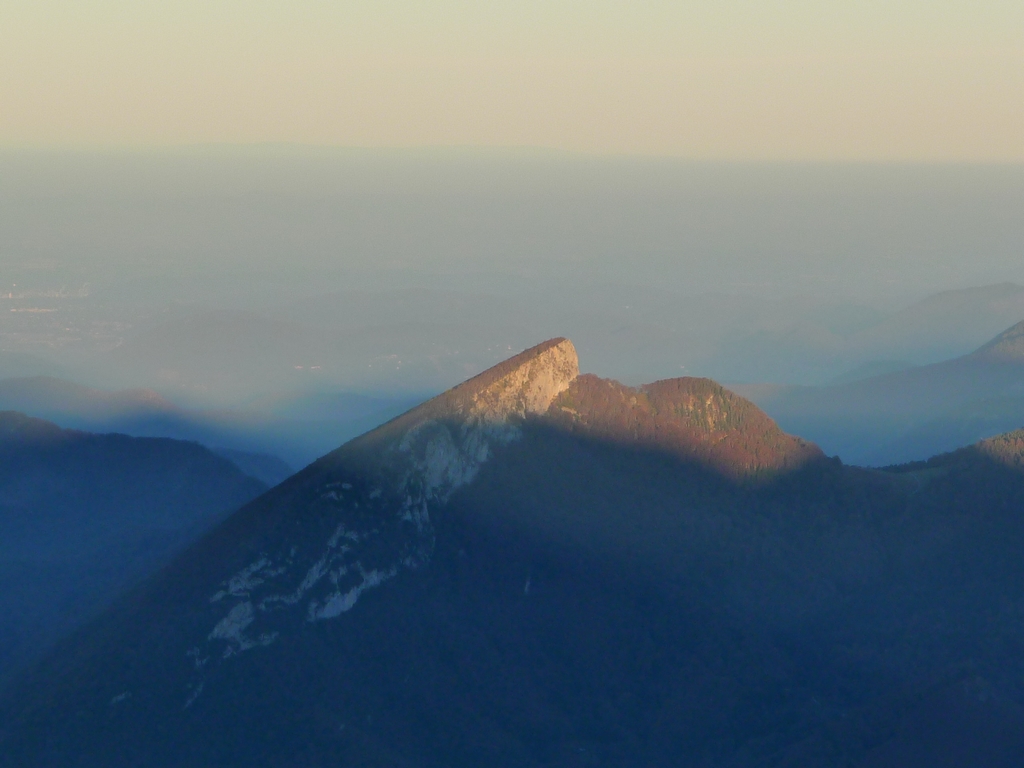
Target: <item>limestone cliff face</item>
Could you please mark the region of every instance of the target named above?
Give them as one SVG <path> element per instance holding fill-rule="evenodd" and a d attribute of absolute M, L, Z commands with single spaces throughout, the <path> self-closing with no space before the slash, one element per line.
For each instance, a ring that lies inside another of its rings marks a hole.
<path fill-rule="evenodd" d="M 520 358 L 526 358 L 494 381 L 471 395 L 472 405 L 470 411 L 474 417 L 491 422 L 502 422 L 512 418 L 545 413 L 558 395 L 567 389 L 579 373 L 578 357 L 572 342 L 567 339 L 555 339 L 525 352 L 508 362 L 514 363 Z M 471 390 L 474 380 L 470 380 L 465 386 Z"/>
<path fill-rule="evenodd" d="M 517 439 L 521 436 L 520 421 L 528 416 L 544 414 L 558 395 L 566 390 L 579 373 L 578 358 L 572 343 L 566 339 L 554 339 L 524 352 L 428 402 L 405 416 L 401 438 L 384 452 L 389 462 L 400 468 L 403 486 L 416 486 L 426 500 L 446 501 L 452 492 L 473 479 L 481 466 L 491 457 L 494 447 Z"/>
<path fill-rule="evenodd" d="M 580 373 L 576 350 L 569 339 L 555 338 L 529 349 L 451 389 L 336 451 L 338 458 L 368 455 L 379 461 L 379 470 L 401 478 L 400 485 L 416 484 L 426 498 L 444 500 L 456 489 L 473 478 L 481 465 L 488 460 L 495 445 L 507 443 L 520 437 L 522 420 L 528 416 L 544 414 L 559 395 L 567 390 Z"/>
<path fill-rule="evenodd" d="M 209 625 L 183 653 L 194 666 L 188 686 L 181 693 L 186 708 L 198 701 L 212 671 L 241 654 L 274 644 L 279 637 L 296 634 L 304 623 L 333 619 L 353 608 L 362 595 L 407 571 L 419 569 L 432 559 L 435 542 L 433 517 L 455 490 L 472 481 L 497 448 L 519 439 L 524 418 L 544 413 L 578 375 L 578 358 L 570 341 L 558 338 L 526 350 L 327 455 L 277 491 L 291 495 L 286 504 L 296 524 L 285 536 L 265 529 L 251 535 L 239 558 L 218 582 L 208 584 Z"/>
<path fill-rule="evenodd" d="M 558 395 L 567 390 L 579 372 L 578 357 L 570 340 L 558 338 L 534 347 L 475 377 L 415 409 L 384 428 L 385 433 L 400 429 L 384 452 L 386 461 L 403 476 L 402 485 L 416 485 L 426 500 L 446 501 L 453 491 L 473 479 L 482 464 L 490 458 L 494 447 L 518 439 L 521 434 L 520 423 L 526 416 L 544 414 Z"/>

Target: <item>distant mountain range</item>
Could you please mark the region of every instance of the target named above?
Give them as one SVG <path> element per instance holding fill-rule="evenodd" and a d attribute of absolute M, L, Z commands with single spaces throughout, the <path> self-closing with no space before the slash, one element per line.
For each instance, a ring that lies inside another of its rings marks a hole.
<path fill-rule="evenodd" d="M 163 309 L 119 319 L 108 346 L 88 354 L 73 343 L 29 343 L 39 336 L 22 332 L 6 337 L 5 345 L 62 361 L 63 369 L 21 353 L 0 352 L 0 378 L 50 375 L 112 389 L 150 387 L 190 410 L 236 409 L 239 404 L 277 393 L 356 392 L 404 398 L 439 392 L 557 329 L 568 332 L 596 368 L 629 383 L 683 375 L 706 375 L 721 381 L 817 384 L 835 380 L 861 367 L 929 364 L 967 353 L 1024 316 L 1024 287 L 1007 283 L 942 292 L 901 307 L 811 293 L 774 298 L 763 295 L 683 294 L 664 287 L 577 283 L 573 287 L 532 285 L 513 292 L 475 293 L 466 289 L 348 290 L 301 297 L 284 292 L 278 300 L 247 304 L 248 309 L 210 304 L 170 304 Z"/>
<path fill-rule="evenodd" d="M 495 363 L 533 338 L 567 327 L 595 366 L 614 375 L 668 377 L 698 372 L 726 381 L 782 381 L 785 386 L 736 385 L 735 390 L 762 406 L 789 431 L 804 436 L 851 463 L 878 465 L 920 459 L 1021 425 L 1024 403 L 1014 389 L 979 379 L 974 392 L 937 390 L 913 382 L 934 378 L 934 363 L 970 352 L 1024 316 L 1024 286 L 1006 283 L 937 293 L 892 314 L 858 305 L 834 306 L 817 296 L 781 301 L 710 295 L 683 298 L 669 292 L 593 285 L 585 297 L 538 291 L 513 298 L 435 290 L 349 291 L 267 306 L 258 312 L 176 307 L 148 319 L 117 347 L 97 358 L 91 381 L 120 381 L 135 388 L 116 392 L 73 385 L 53 365 L 20 353 L 0 353 L 0 408 L 18 410 L 71 428 L 196 440 L 241 460 L 242 453 L 262 454 L 245 466 L 271 485 L 340 444 L 394 416 L 430 394 Z M 880 390 L 905 388 L 926 395 L 907 399 Z M 823 389 L 794 386 L 800 380 L 833 382 Z M 150 389 L 137 388 L 141 382 L 171 397 L 174 403 Z M 879 391 L 866 382 L 885 379 Z M 267 456 L 282 459 L 275 468 Z"/>
<path fill-rule="evenodd" d="M 154 571 L 178 550 L 237 507 L 266 490 L 267 486 L 240 471 L 234 464 L 196 444 L 165 439 L 132 438 L 122 435 L 99 435 L 61 429 L 54 424 L 8 411 L 0 411 L 0 687 L 17 669 L 33 659 L 63 635 L 99 611 L 131 584 Z"/>
<path fill-rule="evenodd" d="M 1003 432 L 1024 426 L 1024 321 L 1009 328 L 972 353 L 948 361 L 886 373 L 824 387 L 737 385 L 732 389 L 754 401 L 786 429 L 818 442 L 827 453 L 840 455 L 845 461 L 859 464 L 884 465 L 922 459 Z"/>
<path fill-rule="evenodd" d="M 917 364 L 931 362 L 960 355 L 977 346 L 981 340 L 988 338 L 1024 318 L 1024 287 L 1011 283 L 947 291 L 932 295 L 852 334 L 848 343 L 863 355 L 870 354 L 876 359 L 907 360 Z"/>
<path fill-rule="evenodd" d="M 273 486 L 293 473 L 292 466 L 303 466 L 343 441 L 377 425 L 408 407 L 409 397 L 391 398 L 344 393 L 299 393 L 264 397 L 239 408 L 206 411 L 181 408 L 150 389 L 136 389 L 111 392 L 47 376 L 0 379 L 0 410 L 13 410 L 53 421 L 64 427 L 104 433 L 119 432 L 134 436 L 159 437 L 198 441 L 227 457 L 249 474 Z"/>
<path fill-rule="evenodd" d="M 402 766 L 432 768 L 646 765 L 903 768 L 909 765 L 1015 767 L 1024 751 L 1024 657 L 1018 651 L 1024 627 L 1024 434 L 1014 433 L 890 472 L 849 467 L 783 431 L 749 402 L 707 379 L 677 378 L 635 388 L 580 373 L 574 345 L 561 337 L 531 348 L 337 449 L 244 507 L 50 654 L 0 704 L 0 752 L 10 766 Z M 1010 335 L 977 358 L 997 367 L 1015 343 Z"/>

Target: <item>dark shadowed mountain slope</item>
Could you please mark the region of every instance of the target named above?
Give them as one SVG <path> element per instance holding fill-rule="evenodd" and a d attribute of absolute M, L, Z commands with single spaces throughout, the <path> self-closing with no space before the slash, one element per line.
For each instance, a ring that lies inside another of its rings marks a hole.
<path fill-rule="evenodd" d="M 169 556 L 234 509 L 265 490 L 265 486 L 197 444 L 161 439 L 130 438 L 122 435 L 97 435 L 61 429 L 54 424 L 11 412 L 0 412 L 0 685 L 18 667 L 108 603 L 126 586 L 164 563 Z"/>
<path fill-rule="evenodd" d="M 786 429 L 816 441 L 827 453 L 835 453 L 850 462 L 881 465 L 915 460 L 1024 425 L 1024 322 L 1013 326 L 976 351 L 956 359 L 838 385 L 823 387 L 776 387 L 741 385 L 732 389 L 751 398 Z"/>
<path fill-rule="evenodd" d="M 989 766 L 1015 765 L 1024 658 L 1018 651 L 1024 607 L 1024 482 L 1013 449 L 973 448 L 889 473 L 846 467 L 781 431 L 752 405 L 704 379 L 669 380 L 634 389 L 578 373 L 573 345 L 557 339 L 535 347 L 338 449 L 246 506 L 54 653 L 24 679 L 2 705 L 0 751 L 13 766 L 478 766 L 866 766 L 891 744 L 910 764 L 929 755 L 914 734 L 956 723 L 968 757 L 984 754 Z M 965 683 L 994 697 L 1007 727 L 974 729 L 971 703 L 942 693 Z"/>

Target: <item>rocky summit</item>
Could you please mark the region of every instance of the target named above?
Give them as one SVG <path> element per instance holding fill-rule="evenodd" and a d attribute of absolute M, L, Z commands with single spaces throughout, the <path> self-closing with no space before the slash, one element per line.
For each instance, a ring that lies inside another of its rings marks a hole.
<path fill-rule="evenodd" d="M 503 766 L 897 766 L 930 759 L 920 733 L 956 733 L 957 750 L 990 766 L 1011 765 L 1024 748 L 1023 663 L 1016 649 L 1024 621 L 1024 575 L 1018 554 L 1024 543 L 1024 486 L 1016 437 L 886 472 L 846 467 L 803 440 L 786 434 L 752 404 L 707 379 L 679 378 L 634 388 L 579 372 L 576 350 L 567 339 L 554 339 L 526 351 L 339 448 L 244 507 L 57 650 L 13 688 L 0 707 L 0 754 L 10 766 Z"/>

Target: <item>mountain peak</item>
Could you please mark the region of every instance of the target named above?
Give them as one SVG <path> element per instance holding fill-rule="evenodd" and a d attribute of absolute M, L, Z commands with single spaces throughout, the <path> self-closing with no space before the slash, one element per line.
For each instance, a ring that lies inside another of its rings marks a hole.
<path fill-rule="evenodd" d="M 578 357 L 574 345 L 567 338 L 555 338 L 527 350 L 467 382 L 457 389 L 465 389 L 472 399 L 471 411 L 475 416 L 488 420 L 504 420 L 514 415 L 522 417 L 546 412 L 556 397 L 567 389 L 579 373 Z"/>
<path fill-rule="evenodd" d="M 551 403 L 579 374 L 578 355 L 570 339 L 558 337 L 532 347 L 467 380 L 411 412 L 416 413 L 422 410 L 433 412 L 442 411 L 492 422 L 502 422 L 513 416 L 537 415 L 546 412 Z"/>
<path fill-rule="evenodd" d="M 326 462 L 363 461 L 368 457 L 403 487 L 408 483 L 402 478 L 421 477 L 426 481 L 411 497 L 421 497 L 422 503 L 435 498 L 444 500 L 456 489 L 472 479 L 482 464 L 490 458 L 494 447 L 514 441 L 520 436 L 519 422 L 526 417 L 545 413 L 557 396 L 566 390 L 579 374 L 578 356 L 571 340 L 559 337 L 532 347 L 456 386 L 374 430 L 350 442 L 325 458 Z"/>
<path fill-rule="evenodd" d="M 557 337 L 529 349 L 489 369 L 330 453 L 241 511 L 196 546 L 185 572 L 171 580 L 186 583 L 197 577 L 206 593 L 208 625 L 195 628 L 183 653 L 190 678 L 179 705 L 188 710 L 199 697 L 208 677 L 243 653 L 274 644 L 280 637 L 294 634 L 305 624 L 335 618 L 350 610 L 363 595 L 406 572 L 423 568 L 433 557 L 436 535 L 433 514 L 456 490 L 470 483 L 498 449 L 523 438 L 526 417 L 542 414 L 578 375 L 578 358 L 571 341 Z M 209 582 L 209 572 L 219 572 L 226 577 L 219 584 Z"/>
<path fill-rule="evenodd" d="M 518 418 L 545 413 L 558 395 L 565 391 L 579 374 L 578 356 L 572 342 L 566 338 L 556 337 L 530 348 L 484 371 L 344 446 L 363 449 L 370 445 L 402 438 L 407 432 L 421 427 L 428 422 L 457 421 L 470 425 L 489 425 L 496 428 Z"/>

